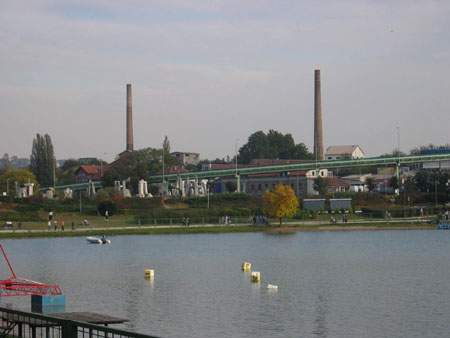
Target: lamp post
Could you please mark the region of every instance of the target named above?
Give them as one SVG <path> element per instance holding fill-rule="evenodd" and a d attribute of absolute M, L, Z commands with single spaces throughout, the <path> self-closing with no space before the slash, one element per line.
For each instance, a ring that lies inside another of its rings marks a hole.
<path fill-rule="evenodd" d="M 237 144 L 239 140 L 239 138 L 235 140 L 235 164 L 236 178 L 237 176 L 237 170 L 238 166 L 237 157 Z"/>
<path fill-rule="evenodd" d="M 165 166 L 164 161 L 165 163 L 165 158 L 164 154 L 165 155 L 164 147 L 163 145 L 162 152 L 162 162 L 163 172 L 162 174 L 163 178 L 162 182 L 163 186 L 162 185 L 163 190 L 162 192 L 164 197 L 165 193 Z"/>
<path fill-rule="evenodd" d="M 437 206 L 437 181 L 435 178 L 435 206 Z"/>
<path fill-rule="evenodd" d="M 403 211 L 403 216 L 405 219 L 405 206 L 406 200 L 405 196 L 406 198 L 405 193 L 405 184 L 404 186 L 405 180 L 403 179 L 400 181 L 402 182 L 402 186 L 404 198 Z"/>
<path fill-rule="evenodd" d="M 397 157 L 400 157 L 400 130 L 398 126 L 397 127 Z"/>
<path fill-rule="evenodd" d="M 239 138 L 235 140 L 235 168 L 236 186 L 236 192 L 240 193 L 240 180 L 238 174 L 238 169 L 237 152 L 237 144 L 239 140 Z"/>
<path fill-rule="evenodd" d="M 103 155 L 106 155 L 106 152 L 102 154 L 100 164 L 101 168 L 99 169 L 101 169 L 101 173 L 100 177 L 102 178 L 103 174 Z"/>

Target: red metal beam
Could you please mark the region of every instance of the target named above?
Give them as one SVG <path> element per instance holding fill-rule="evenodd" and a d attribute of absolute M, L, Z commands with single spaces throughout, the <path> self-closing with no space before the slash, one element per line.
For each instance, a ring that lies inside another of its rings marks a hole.
<path fill-rule="evenodd" d="M 2 245 L 0 242 L 0 247 L 11 271 L 12 275 L 9 279 L 0 281 L 0 297 L 11 296 L 17 296 L 40 295 L 58 295 L 62 293 L 58 285 L 50 285 L 22 278 L 16 276 Z"/>

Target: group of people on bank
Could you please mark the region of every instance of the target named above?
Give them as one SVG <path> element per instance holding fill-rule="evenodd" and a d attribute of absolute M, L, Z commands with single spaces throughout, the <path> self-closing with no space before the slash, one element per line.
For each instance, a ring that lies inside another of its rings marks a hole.
<path fill-rule="evenodd" d="M 48 216 L 48 221 L 47 223 L 48 231 L 51 231 L 53 224 L 54 230 L 55 231 L 59 231 L 57 230 L 64 231 L 65 229 L 65 223 L 63 220 L 58 223 L 58 222 L 54 217 L 53 218 L 54 214 L 52 210 L 50 210 Z M 74 230 L 76 229 L 75 221 L 72 221 L 71 225 L 71 229 Z M 83 225 L 89 225 L 89 221 L 86 219 L 84 220 L 83 221 Z"/>
<path fill-rule="evenodd" d="M 335 216 L 333 214 L 330 218 L 330 223 L 332 224 L 336 224 L 337 222 L 337 220 Z M 348 216 L 345 214 L 343 214 L 342 219 L 342 223 L 347 223 L 348 221 Z"/>
<path fill-rule="evenodd" d="M 270 224 L 269 219 L 266 215 L 254 215 L 251 220 L 252 224 L 255 225 L 268 225 Z"/>

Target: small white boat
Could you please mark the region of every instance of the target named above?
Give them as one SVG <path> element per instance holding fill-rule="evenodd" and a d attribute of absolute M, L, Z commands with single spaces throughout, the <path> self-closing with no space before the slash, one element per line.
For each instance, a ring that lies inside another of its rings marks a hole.
<path fill-rule="evenodd" d="M 86 237 L 87 242 L 93 244 L 110 244 L 111 242 L 111 241 L 105 238 L 90 237 Z"/>

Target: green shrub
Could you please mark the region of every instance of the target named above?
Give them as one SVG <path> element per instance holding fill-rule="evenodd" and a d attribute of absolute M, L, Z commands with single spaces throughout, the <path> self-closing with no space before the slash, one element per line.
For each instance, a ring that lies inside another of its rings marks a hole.
<path fill-rule="evenodd" d="M 26 211 L 18 212 L 14 210 L 8 210 L 6 211 L 0 211 L 0 219 L 2 222 L 2 226 L 4 221 L 19 221 L 19 220 L 23 222 L 26 221 L 37 221 L 35 222 L 46 221 L 40 217 L 38 212 L 34 211 Z"/>
<path fill-rule="evenodd" d="M 100 215 L 104 216 L 106 211 L 108 211 L 109 216 L 113 216 L 116 212 L 117 210 L 117 206 L 115 202 L 111 200 L 106 200 L 101 202 L 100 202 L 98 206 L 98 210 L 100 214 Z"/>

